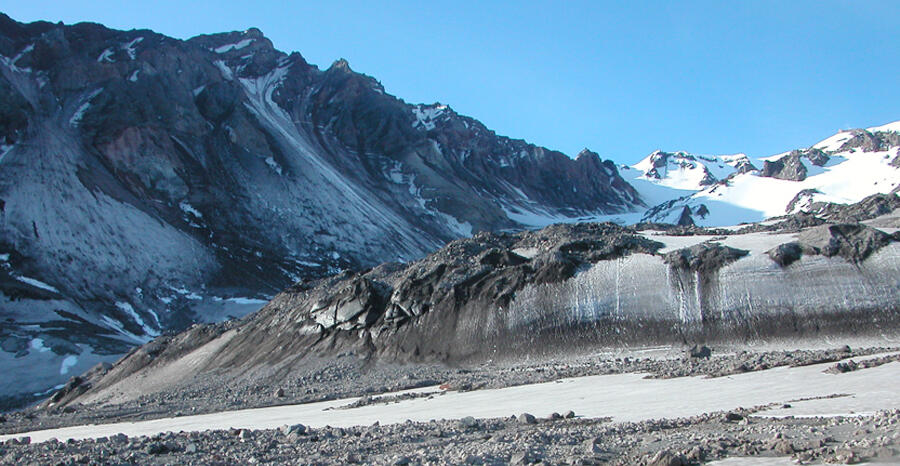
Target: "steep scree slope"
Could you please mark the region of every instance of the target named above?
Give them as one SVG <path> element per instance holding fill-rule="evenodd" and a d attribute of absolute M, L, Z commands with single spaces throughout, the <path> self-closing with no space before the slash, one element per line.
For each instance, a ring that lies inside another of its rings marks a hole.
<path fill-rule="evenodd" d="M 279 52 L 259 30 L 200 36 L 182 42 L 147 30 L 117 31 L 95 24 L 20 23 L 0 14 L 0 348 L 0 367 L 14 371 L 16 382 L 0 383 L 0 396 L 41 391 L 103 359 L 108 359 L 169 329 L 241 315 L 262 306 L 262 300 L 298 280 L 394 260 L 416 259 L 453 239 L 478 231 L 521 228 L 513 217 L 538 212 L 565 217 L 623 212 L 642 203 L 611 163 L 587 151 L 574 160 L 560 153 L 497 135 L 478 122 L 441 105 L 410 105 L 388 94 L 375 79 L 353 72 L 343 59 L 322 71 L 298 55 Z"/>

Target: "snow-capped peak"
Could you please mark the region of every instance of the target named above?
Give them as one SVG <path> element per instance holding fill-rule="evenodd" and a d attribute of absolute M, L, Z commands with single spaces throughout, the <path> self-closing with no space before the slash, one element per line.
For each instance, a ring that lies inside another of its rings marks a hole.
<path fill-rule="evenodd" d="M 872 127 L 865 129 L 870 132 L 900 132 L 900 121 L 896 121 L 884 125 Z"/>
<path fill-rule="evenodd" d="M 632 167 L 642 173 L 642 178 L 660 185 L 677 189 L 698 190 L 717 183 L 736 172 L 739 165 L 749 162 L 745 154 L 722 156 L 715 156 L 692 154 L 682 151 L 672 153 L 656 150 Z"/>
<path fill-rule="evenodd" d="M 643 197 L 662 199 L 661 189 L 670 188 L 669 197 L 647 211 L 644 221 L 675 222 L 686 212 L 698 224 L 705 226 L 721 226 L 760 220 L 802 210 L 817 202 L 854 203 L 872 194 L 892 192 L 900 187 L 900 121 L 872 128 L 841 131 L 809 148 L 786 152 L 757 160 L 758 171 L 745 154 L 708 158 L 681 153 L 669 154 L 657 151 L 633 167 L 644 172 L 637 180 L 652 183 L 649 190 L 647 184 L 633 183 Z M 736 170 L 733 174 L 718 180 L 726 182 L 691 188 L 691 183 L 699 179 L 701 162 L 707 168 L 718 165 L 708 159 L 718 160 Z M 687 195 L 672 188 L 692 189 L 696 192 Z"/>

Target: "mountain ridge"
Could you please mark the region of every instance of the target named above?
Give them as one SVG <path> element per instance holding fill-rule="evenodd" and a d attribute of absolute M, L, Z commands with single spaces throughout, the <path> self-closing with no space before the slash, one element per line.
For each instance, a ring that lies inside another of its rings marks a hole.
<path fill-rule="evenodd" d="M 646 159 L 648 167 L 620 167 L 587 148 L 572 158 L 560 152 L 497 134 L 481 123 L 442 104 L 411 104 L 389 94 L 375 78 L 355 72 L 343 58 L 322 70 L 298 54 L 278 51 L 259 29 L 202 35 L 180 41 L 148 30 L 119 31 L 96 24 L 19 23 L 0 13 L 0 293 L 4 321 L 0 329 L 0 367 L 24 376 L 0 385 L 0 396 L 14 404 L 28 401 L 100 361 L 109 361 L 161 334 L 251 314 L 281 290 L 349 270 L 362 271 L 383 263 L 409 263 L 453 240 L 487 231 L 508 232 L 562 223 L 596 221 L 710 224 L 713 220 L 758 221 L 771 211 L 781 215 L 832 201 L 857 201 L 896 182 L 900 159 L 876 159 L 899 147 L 896 124 L 833 136 L 829 148 L 808 148 L 758 162 L 745 156 L 704 156 L 656 151 Z M 868 160 L 869 173 L 882 173 L 881 185 L 842 194 L 841 187 L 813 183 L 837 169 L 839 161 Z M 751 188 L 760 181 L 779 184 L 778 206 L 711 202 L 702 196 Z M 676 183 L 671 175 L 690 172 Z"/>
<path fill-rule="evenodd" d="M 298 53 L 282 53 L 257 29 L 176 40 L 147 30 L 118 31 L 95 24 L 20 23 L 0 15 L 0 204 L 4 221 L 0 230 L 0 306 L 6 319 L 0 331 L 0 365 L 24 377 L 0 385 L 0 394 L 37 393 L 102 360 L 109 360 L 163 332 L 244 315 L 260 307 L 268 297 L 295 282 L 394 260 L 407 261 L 426 255 L 448 241 L 480 231 L 523 228 L 515 218 L 537 211 L 567 217 L 628 211 L 641 202 L 636 192 L 619 177 L 615 165 L 590 153 L 576 160 L 552 150 L 497 135 L 480 123 L 440 105 L 411 105 L 386 93 L 376 79 L 353 72 L 345 60 L 322 70 L 310 64 Z"/>

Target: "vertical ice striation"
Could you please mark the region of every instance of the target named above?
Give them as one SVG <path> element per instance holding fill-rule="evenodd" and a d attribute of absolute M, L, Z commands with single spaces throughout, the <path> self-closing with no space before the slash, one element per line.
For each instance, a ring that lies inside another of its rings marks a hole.
<path fill-rule="evenodd" d="M 527 287 L 517 294 L 505 315 L 505 328 L 511 334 L 526 329 L 533 334 L 544 332 L 583 332 L 593 324 L 606 334 L 632 331 L 630 338 L 640 340 L 642 332 L 673 331 L 680 335 L 731 335 L 743 338 L 756 338 L 796 332 L 820 332 L 837 323 L 840 316 L 853 315 L 853 325 L 867 325 L 878 321 L 884 314 L 896 309 L 900 300 L 900 244 L 894 243 L 876 252 L 864 262 L 854 263 L 837 257 L 807 256 L 787 267 L 780 267 L 764 255 L 750 255 L 714 271 L 694 271 L 672 268 L 656 255 L 636 254 L 619 259 L 599 262 L 565 282 Z"/>

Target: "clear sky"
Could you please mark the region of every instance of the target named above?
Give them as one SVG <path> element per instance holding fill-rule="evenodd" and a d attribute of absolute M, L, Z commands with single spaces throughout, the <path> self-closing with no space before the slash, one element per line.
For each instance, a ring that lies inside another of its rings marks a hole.
<path fill-rule="evenodd" d="M 467 1 L 228 1 L 128 1 L 0 0 L 0 10 L 20 21 L 95 21 L 117 29 L 146 28 L 181 39 L 199 34 L 258 27 L 283 51 L 299 51 L 308 61 L 326 69 L 336 58 L 346 58 L 353 69 L 376 77 L 389 92 L 409 102 L 442 102 L 502 133 L 574 155 L 585 146 L 619 162 L 632 163 L 656 149 L 715 154 L 744 152 L 757 157 L 810 145 L 842 128 L 875 126 L 900 119 L 900 1 L 757 0 L 743 1 Z"/>

